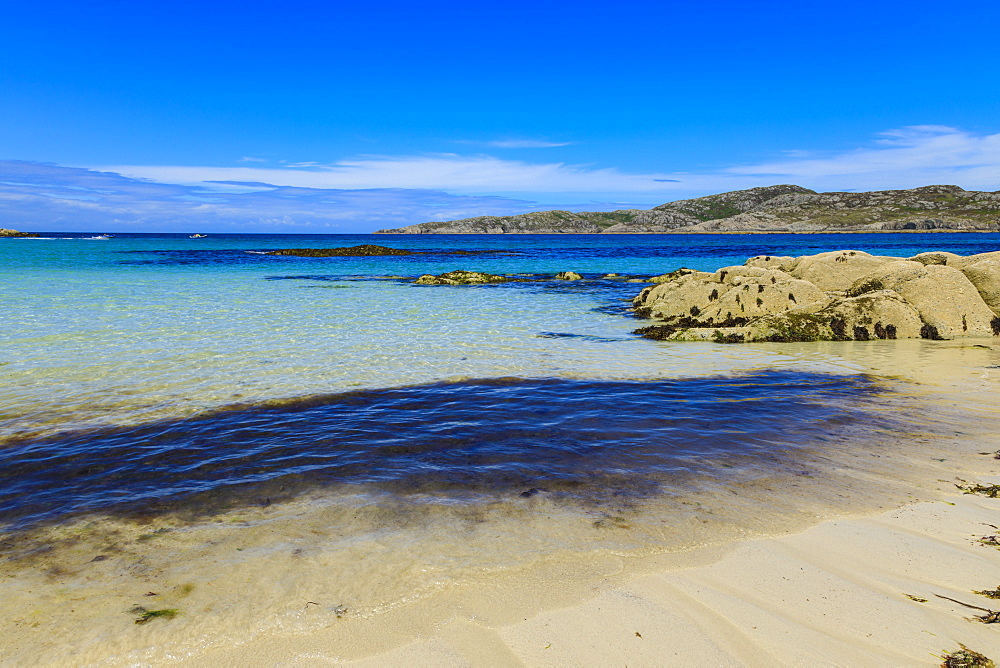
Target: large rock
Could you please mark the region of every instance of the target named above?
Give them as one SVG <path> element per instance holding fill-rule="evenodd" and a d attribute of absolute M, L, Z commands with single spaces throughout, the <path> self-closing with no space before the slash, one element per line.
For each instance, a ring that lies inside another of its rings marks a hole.
<path fill-rule="evenodd" d="M 659 318 L 670 324 L 683 324 L 687 327 L 711 327 L 742 326 L 751 318 L 783 312 L 806 305 L 829 301 L 828 296 L 810 283 L 797 279 L 779 270 L 742 266 L 725 267 L 712 274 L 683 269 L 656 279 L 668 278 L 654 287 L 646 288 L 633 301 L 638 315 Z"/>
<path fill-rule="evenodd" d="M 782 342 L 793 341 L 840 340 L 861 340 L 909 338 L 920 338 L 923 324 L 916 309 L 895 292 L 884 290 L 858 296 L 837 299 L 818 311 L 796 310 L 764 318 L 752 325 L 747 340 Z"/>
<path fill-rule="evenodd" d="M 649 338 L 671 340 L 704 340 L 724 342 L 769 341 L 863 340 L 909 338 L 941 339 L 1000 335 L 1000 252 L 964 257 L 949 253 L 925 252 L 909 260 L 871 255 L 860 251 L 839 251 L 797 258 L 757 255 L 742 266 L 725 267 L 711 274 L 684 269 L 663 275 L 661 284 L 644 289 L 633 301 L 637 316 L 658 319 L 659 323 L 635 331 Z"/>

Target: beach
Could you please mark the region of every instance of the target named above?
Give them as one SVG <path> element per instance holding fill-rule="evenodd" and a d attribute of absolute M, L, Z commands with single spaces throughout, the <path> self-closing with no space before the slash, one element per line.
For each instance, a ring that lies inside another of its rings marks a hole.
<path fill-rule="evenodd" d="M 287 239 L 226 238 L 213 248 L 186 249 L 187 240 L 146 237 L 77 257 L 73 239 L 19 258 L 24 293 L 11 296 L 2 421 L 8 483 L 3 534 L 3 663 L 11 665 L 570 665 L 658 665 L 696 661 L 725 665 L 933 665 L 960 643 L 995 659 L 999 645 L 993 626 L 965 619 L 981 613 L 936 595 L 995 610 L 1000 605 L 971 592 L 1000 586 L 1000 550 L 977 539 L 994 534 L 1000 500 L 962 493 L 957 484 L 997 482 L 999 347 L 993 339 L 727 344 L 639 340 L 625 301 L 643 286 L 600 278 L 600 272 L 662 273 L 682 265 L 709 270 L 768 248 L 809 251 L 817 238 L 763 240 L 683 243 L 619 248 L 607 240 L 579 241 L 446 240 L 460 249 L 523 244 L 510 256 L 458 260 L 471 269 L 525 273 L 582 271 L 586 281 L 422 288 L 405 277 L 455 268 L 456 258 L 278 258 L 246 252 L 288 247 Z M 989 235 L 948 235 L 956 252 L 992 250 Z M 918 235 L 882 235 L 880 251 L 911 255 Z M 406 239 L 427 249 L 446 242 Z"/>

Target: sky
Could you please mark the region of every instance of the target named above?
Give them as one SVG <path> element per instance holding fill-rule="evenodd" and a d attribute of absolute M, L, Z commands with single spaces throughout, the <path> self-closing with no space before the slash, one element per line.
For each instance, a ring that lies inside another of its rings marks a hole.
<path fill-rule="evenodd" d="M 419 222 L 547 209 L 596 210 L 647 208 L 672 200 L 776 183 L 793 183 L 821 191 L 905 188 L 945 182 L 976 190 L 1000 190 L 1000 57 L 994 43 L 1000 8 L 996 2 L 726 2 L 423 2 L 80 2 L 41 1 L 6 5 L 0 25 L 0 226 L 42 230 L 310 232 L 355 233 Z"/>

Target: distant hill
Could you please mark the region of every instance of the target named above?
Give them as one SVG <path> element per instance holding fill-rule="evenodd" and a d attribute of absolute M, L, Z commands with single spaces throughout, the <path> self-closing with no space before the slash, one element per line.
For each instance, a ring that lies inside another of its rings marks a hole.
<path fill-rule="evenodd" d="M 629 209 L 610 212 L 572 212 L 557 210 L 509 216 L 484 216 L 445 222 L 428 222 L 395 229 L 378 230 L 376 234 L 528 234 L 532 233 L 607 234 L 758 232 L 871 232 L 907 230 L 1000 231 L 1000 192 L 967 191 L 957 186 L 937 185 L 912 189 L 854 193 L 848 192 L 819 193 L 796 185 L 774 185 L 667 203 L 649 210 Z"/>

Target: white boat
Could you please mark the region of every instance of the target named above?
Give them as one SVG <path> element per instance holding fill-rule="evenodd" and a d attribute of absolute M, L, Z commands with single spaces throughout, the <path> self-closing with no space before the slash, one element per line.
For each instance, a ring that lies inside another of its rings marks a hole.
<path fill-rule="evenodd" d="M 207 235 L 198 233 L 196 233 L 191 235 L 188 237 L 193 239 L 197 238 L 203 238 L 207 237 Z"/>
<path fill-rule="evenodd" d="M 114 237 L 112 236 L 114 235 L 104 234 L 86 238 L 84 239 L 93 240 L 108 240 Z"/>

